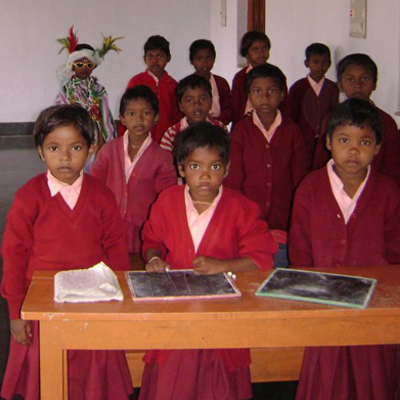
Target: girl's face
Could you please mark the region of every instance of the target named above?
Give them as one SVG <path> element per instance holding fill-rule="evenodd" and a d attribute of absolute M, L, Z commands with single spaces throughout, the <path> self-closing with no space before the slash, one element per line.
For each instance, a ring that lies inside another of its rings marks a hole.
<path fill-rule="evenodd" d="M 213 54 L 210 49 L 201 49 L 196 52 L 191 62 L 196 71 L 197 74 L 206 78 L 206 79 L 210 79 L 210 71 L 212 70 L 215 60 Z"/>
<path fill-rule="evenodd" d="M 201 147 L 196 149 L 187 156 L 184 162 L 184 165 L 179 164 L 178 168 L 180 176 L 185 179 L 186 183 L 189 187 L 189 192 L 193 201 L 202 201 L 211 203 L 218 194 L 224 178 L 226 176 L 228 168 L 224 164 L 216 148 L 209 149 L 205 147 Z"/>
<path fill-rule="evenodd" d="M 42 147 L 38 146 L 38 151 L 41 158 L 46 164 L 48 169 L 54 177 L 63 182 L 72 185 L 78 178 L 85 165 L 87 159 L 93 148 L 88 148 L 86 140 L 78 129 L 73 126 L 60 126 L 46 136 Z"/>
<path fill-rule="evenodd" d="M 205 87 L 198 87 L 193 89 L 189 88 L 185 91 L 179 104 L 180 111 L 185 115 L 187 119 L 189 124 L 192 124 L 205 121 L 211 109 L 212 105 L 212 99 L 207 91 Z"/>
<path fill-rule="evenodd" d="M 359 98 L 368 101 L 373 91 L 375 90 L 376 86 L 373 75 L 368 69 L 363 66 L 351 64 L 344 70 L 342 74 L 339 82 L 339 86 L 340 90 L 346 94 L 347 98 Z"/>
<path fill-rule="evenodd" d="M 266 42 L 262 41 L 254 41 L 249 48 L 248 51 L 246 58 L 248 61 L 253 67 L 264 64 L 266 63 L 269 57 L 269 48 Z"/>
<path fill-rule="evenodd" d="M 73 70 L 75 74 L 75 75 L 78 79 L 83 80 L 89 77 L 94 69 L 98 66 L 92 62 L 85 57 L 78 60 L 73 63 Z"/>

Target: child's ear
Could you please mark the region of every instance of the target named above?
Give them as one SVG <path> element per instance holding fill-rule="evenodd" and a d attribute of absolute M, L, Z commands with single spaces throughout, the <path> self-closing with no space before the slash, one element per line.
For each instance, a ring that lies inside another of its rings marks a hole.
<path fill-rule="evenodd" d="M 88 153 L 88 158 L 93 154 L 95 153 L 96 149 L 96 144 L 94 143 L 92 143 L 89 148 Z"/>
<path fill-rule="evenodd" d="M 376 144 L 374 155 L 375 157 L 379 152 L 381 147 L 381 143 L 377 145 Z"/>
<path fill-rule="evenodd" d="M 326 134 L 326 148 L 329 150 L 333 149 L 332 148 L 331 142 L 331 138 L 329 134 Z"/>
<path fill-rule="evenodd" d="M 178 166 L 178 170 L 180 177 L 184 178 L 185 176 L 185 174 L 183 166 L 181 163 L 178 163 L 177 168 Z"/>
<path fill-rule="evenodd" d="M 228 162 L 228 163 L 225 167 L 224 179 L 225 178 L 228 176 L 230 166 L 230 162 Z"/>
<path fill-rule="evenodd" d="M 179 101 L 178 104 L 179 110 L 183 113 L 184 113 L 182 109 L 181 101 Z"/>
<path fill-rule="evenodd" d="M 158 123 L 159 119 L 159 114 L 156 114 L 154 120 L 153 124 L 156 125 Z"/>
<path fill-rule="evenodd" d="M 343 87 L 342 86 L 341 81 L 340 79 L 337 83 L 339 90 L 341 93 L 344 93 Z"/>
<path fill-rule="evenodd" d="M 40 159 L 44 162 L 45 162 L 45 160 L 42 147 L 40 146 L 37 147 L 37 148 L 39 155 Z"/>
<path fill-rule="evenodd" d="M 125 126 L 126 126 L 125 123 L 126 120 L 125 120 L 124 116 L 120 115 L 119 118 L 119 119 L 122 125 L 123 124 Z"/>
<path fill-rule="evenodd" d="M 309 62 L 306 58 L 306 60 L 304 60 L 304 64 L 306 68 L 309 68 Z"/>
<path fill-rule="evenodd" d="M 171 61 L 172 57 L 170 54 L 168 57 L 167 55 L 167 63 L 169 63 Z"/>

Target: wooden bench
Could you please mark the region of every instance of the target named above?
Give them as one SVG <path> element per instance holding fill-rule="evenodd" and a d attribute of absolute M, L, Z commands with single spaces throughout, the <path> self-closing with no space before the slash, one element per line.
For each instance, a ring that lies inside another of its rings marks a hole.
<path fill-rule="evenodd" d="M 250 367 L 252 380 L 253 383 L 260 382 L 293 381 L 299 379 L 299 375 L 304 352 L 304 348 L 257 348 L 251 350 L 252 363 Z M 134 387 L 140 387 L 144 364 L 142 360 L 144 352 L 140 351 L 126 351 L 127 359 Z"/>

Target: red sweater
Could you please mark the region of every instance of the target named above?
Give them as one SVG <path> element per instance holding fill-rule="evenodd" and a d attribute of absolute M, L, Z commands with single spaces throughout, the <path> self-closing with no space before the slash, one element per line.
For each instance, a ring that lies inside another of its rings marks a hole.
<path fill-rule="evenodd" d="M 231 134 L 231 161 L 228 175 L 225 181 L 225 185 L 240 192 L 261 206 L 262 218 L 266 220 L 270 229 L 278 229 L 287 231 L 289 216 L 294 190 L 300 181 L 308 171 L 308 159 L 303 137 L 296 124 L 283 116 L 281 125 L 277 129 L 269 143 L 258 127 L 253 122 L 251 114 L 242 119 L 234 128 Z"/>
<path fill-rule="evenodd" d="M 320 131 L 322 121 L 325 115 L 329 113 L 331 109 L 339 100 L 339 92 L 337 84 L 326 78 L 325 79 L 318 97 L 311 86 L 307 77 L 301 79 L 294 83 L 290 89 L 289 96 L 290 101 L 291 117 L 298 125 L 304 136 L 307 149 L 308 149 L 311 156 L 314 151 L 316 139 Z"/>
<path fill-rule="evenodd" d="M 228 125 L 232 120 L 232 105 L 231 92 L 230 87 L 227 81 L 222 77 L 213 74 L 214 79 L 215 77 L 216 84 L 218 91 L 219 97 L 220 111 L 220 115 L 215 118 L 221 121 L 224 125 Z"/>
<path fill-rule="evenodd" d="M 157 96 L 159 103 L 159 119 L 152 131 L 152 136 L 155 141 L 159 143 L 164 132 L 172 125 L 179 121 L 183 117 L 179 110 L 176 95 L 177 82 L 165 71 L 159 80 L 158 85 L 152 76 L 146 71 L 136 75 L 130 80 L 126 89 L 139 85 L 145 85 L 151 88 L 151 89 Z M 118 136 L 122 136 L 126 129 L 122 124 L 119 124 L 118 132 Z"/>
<path fill-rule="evenodd" d="M 91 167 L 90 173 L 111 189 L 115 194 L 121 215 L 125 223 L 127 241 L 129 252 L 139 253 L 140 249 L 140 231 L 148 215 L 150 207 L 159 192 L 168 187 L 177 183 L 177 177 L 171 153 L 163 150 L 153 141 L 145 151 L 135 166 L 126 184 L 125 174 L 125 157 L 123 143 L 123 137 L 119 137 L 103 146 Z"/>
<path fill-rule="evenodd" d="M 306 177 L 297 190 L 294 203 L 289 240 L 289 252 L 291 264 L 297 266 L 314 266 L 318 268 L 338 266 L 378 266 L 390 264 L 400 264 L 400 190 L 392 180 L 372 170 L 370 175 L 353 213 L 347 224 L 345 224 L 341 211 L 335 199 L 331 189 L 326 167 L 311 173 Z"/>
<path fill-rule="evenodd" d="M 232 101 L 233 109 L 232 122 L 234 126 L 240 119 L 244 117 L 248 96 L 246 88 L 247 79 L 247 75 L 246 71 L 248 67 L 245 67 L 236 74 L 233 79 L 232 86 Z M 285 80 L 284 95 L 284 99 L 280 104 L 279 108 L 283 115 L 290 118 L 290 102 L 289 102 L 287 86 Z"/>
<path fill-rule="evenodd" d="M 383 125 L 382 139 L 380 151 L 374 158 L 371 165 L 374 170 L 388 176 L 397 182 L 400 187 L 400 133 L 398 130 L 396 123 L 390 115 L 378 108 L 382 119 Z M 325 146 L 326 138 L 326 132 L 329 118 L 328 114 L 323 121 L 314 157 L 313 165 L 313 169 L 319 169 L 330 159 L 330 153 Z"/>
<path fill-rule="evenodd" d="M 18 319 L 21 305 L 35 270 L 64 270 L 88 268 L 102 261 L 115 270 L 128 270 L 130 266 L 125 240 L 124 229 L 115 201 L 113 193 L 94 178 L 85 174 L 79 198 L 75 208 L 71 211 L 59 193 L 52 198 L 48 187 L 46 174 L 41 174 L 31 180 L 18 190 L 8 216 L 1 250 L 3 258 L 3 277 L 1 289 L 2 296 L 8 300 L 10 319 Z"/>

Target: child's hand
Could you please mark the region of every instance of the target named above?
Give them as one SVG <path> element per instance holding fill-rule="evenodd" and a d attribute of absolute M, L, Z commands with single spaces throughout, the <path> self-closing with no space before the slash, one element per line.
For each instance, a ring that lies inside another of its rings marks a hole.
<path fill-rule="evenodd" d="M 152 257 L 146 265 L 145 268 L 147 272 L 155 272 L 159 273 L 167 271 L 169 271 L 169 266 L 165 261 L 158 257 Z"/>
<path fill-rule="evenodd" d="M 223 260 L 219 260 L 214 258 L 201 256 L 201 257 L 196 258 L 193 262 L 194 269 L 194 273 L 197 275 L 215 274 L 217 273 L 226 272 L 225 269 L 225 264 L 226 264 Z"/>
<path fill-rule="evenodd" d="M 31 322 L 20 319 L 12 319 L 10 322 L 10 327 L 11 333 L 16 341 L 19 343 L 24 346 L 28 346 L 32 344 L 32 329 Z"/>

